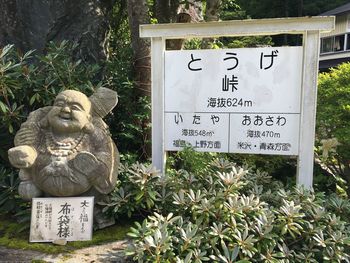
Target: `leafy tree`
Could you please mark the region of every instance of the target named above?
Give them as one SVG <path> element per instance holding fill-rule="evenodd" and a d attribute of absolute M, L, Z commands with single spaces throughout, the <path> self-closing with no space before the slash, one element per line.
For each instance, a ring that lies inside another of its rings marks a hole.
<path fill-rule="evenodd" d="M 340 65 L 336 68 L 332 68 L 329 73 L 321 73 L 319 77 L 318 94 L 317 127 L 317 140 L 319 147 L 319 158 L 325 170 L 332 175 L 338 180 L 338 184 L 349 187 L 350 181 L 350 97 L 350 63 L 345 63 Z M 348 187 L 348 196 L 350 192 Z"/>

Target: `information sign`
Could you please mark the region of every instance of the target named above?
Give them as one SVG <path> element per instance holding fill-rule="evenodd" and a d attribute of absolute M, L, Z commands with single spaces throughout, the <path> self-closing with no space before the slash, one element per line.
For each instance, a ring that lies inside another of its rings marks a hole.
<path fill-rule="evenodd" d="M 298 155 L 300 112 L 301 108 L 302 58 L 303 51 L 302 47 L 267 47 L 263 48 L 253 48 L 205 50 L 165 51 L 165 151 L 179 150 L 187 144 L 200 151 L 265 154 L 292 155 Z"/>
<path fill-rule="evenodd" d="M 32 208 L 30 232 L 30 242 L 51 242 L 57 240 L 75 241 L 90 240 L 92 239 L 93 216 L 94 197 L 71 197 L 67 198 L 32 198 Z"/>
<path fill-rule="evenodd" d="M 151 39 L 152 89 L 152 164 L 164 174 L 166 165 L 166 151 L 181 150 L 184 145 L 189 144 L 199 151 L 264 154 L 292 155 L 297 157 L 297 184 L 308 188 L 312 187 L 313 172 L 318 61 L 319 55 L 320 32 L 328 32 L 334 29 L 335 17 L 299 17 L 295 18 L 254 19 L 198 23 L 140 25 L 140 37 Z M 166 41 L 170 39 L 209 38 L 266 35 L 276 35 L 279 34 L 298 34 L 302 36 L 302 47 L 268 47 L 212 50 L 192 50 L 170 51 L 166 50 Z"/>

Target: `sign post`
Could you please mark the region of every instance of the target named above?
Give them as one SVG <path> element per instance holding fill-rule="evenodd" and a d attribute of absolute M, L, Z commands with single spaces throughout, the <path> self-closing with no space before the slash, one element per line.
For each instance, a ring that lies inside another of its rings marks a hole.
<path fill-rule="evenodd" d="M 334 17 L 310 17 L 306 18 L 294 18 L 230 21 L 189 24 L 140 25 L 140 36 L 151 38 L 152 50 L 152 162 L 163 174 L 165 170 L 165 151 L 181 150 L 185 145 L 190 145 L 199 151 L 212 152 L 267 154 L 298 156 L 297 183 L 308 188 L 312 188 L 313 166 L 313 152 L 315 132 L 316 97 L 319 48 L 319 32 L 332 30 L 334 26 Z M 304 45 L 296 47 L 272 47 L 210 50 L 191 50 L 165 51 L 165 39 L 200 37 L 242 36 L 247 35 L 273 35 L 276 34 L 302 34 Z"/>

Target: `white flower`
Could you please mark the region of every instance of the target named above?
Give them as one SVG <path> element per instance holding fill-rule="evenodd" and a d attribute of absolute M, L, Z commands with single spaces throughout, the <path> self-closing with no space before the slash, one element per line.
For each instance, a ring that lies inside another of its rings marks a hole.
<path fill-rule="evenodd" d="M 218 174 L 219 178 L 223 181 L 225 185 L 230 185 L 234 183 L 237 183 L 242 177 L 246 175 L 248 171 L 243 169 L 244 168 L 239 168 L 238 172 L 237 169 L 234 167 L 232 167 L 232 171 L 228 173 L 222 173 L 218 172 Z"/>

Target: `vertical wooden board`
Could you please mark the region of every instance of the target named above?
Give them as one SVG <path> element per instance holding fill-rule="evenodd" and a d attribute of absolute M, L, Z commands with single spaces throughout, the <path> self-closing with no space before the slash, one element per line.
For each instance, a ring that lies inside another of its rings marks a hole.
<path fill-rule="evenodd" d="M 315 127 L 316 117 L 317 80 L 318 68 L 319 46 L 320 38 L 319 31 L 308 31 L 303 35 L 304 47 L 303 77 L 302 99 L 301 108 L 300 129 L 299 152 L 297 170 L 297 184 L 302 185 L 307 188 L 312 188 L 313 178 L 314 154 Z"/>
<path fill-rule="evenodd" d="M 152 76 L 152 93 L 151 97 L 152 103 L 152 164 L 163 174 L 165 170 L 165 161 L 164 138 L 164 59 L 165 43 L 165 39 L 158 37 L 151 39 L 151 62 L 152 68 L 151 72 Z"/>

